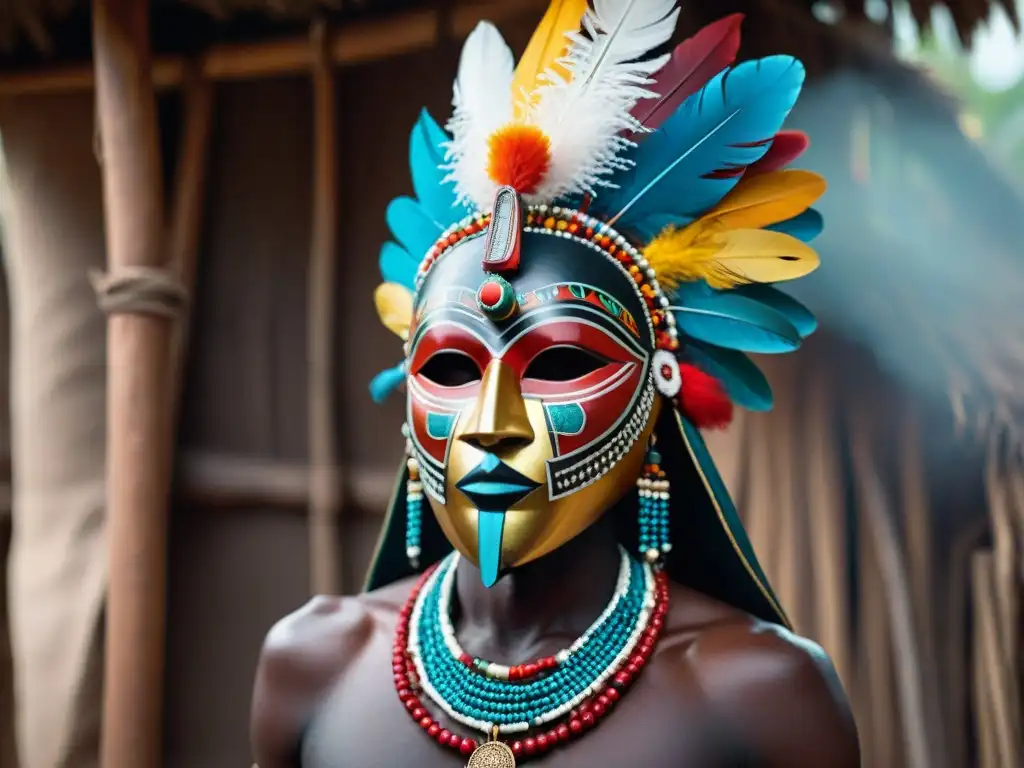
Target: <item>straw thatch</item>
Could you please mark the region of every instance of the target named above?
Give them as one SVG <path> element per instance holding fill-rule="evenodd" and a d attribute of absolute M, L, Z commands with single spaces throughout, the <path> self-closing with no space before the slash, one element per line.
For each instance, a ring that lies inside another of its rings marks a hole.
<path fill-rule="evenodd" d="M 155 0 L 156 7 L 181 3 L 196 7 L 216 18 L 224 19 L 240 13 L 262 14 L 271 18 L 306 19 L 319 12 L 357 11 L 395 8 L 417 4 L 408 0 Z M 24 40 L 43 53 L 51 53 L 55 46 L 50 27 L 86 4 L 86 0 L 0 0 L 0 53 L 8 53 Z M 932 9 L 941 4 L 948 8 L 964 45 L 969 45 L 973 31 L 981 21 L 987 18 L 994 6 L 1003 8 L 1016 25 L 1018 19 L 1014 0 L 918 0 L 908 0 L 911 13 L 922 28 L 929 27 Z M 838 19 L 856 21 L 865 18 L 865 0 L 827 0 L 826 4 L 818 0 L 740 0 L 732 3 L 704 3 L 715 16 L 726 14 L 724 6 L 758 15 L 783 11 L 794 11 L 810 19 L 813 7 L 827 4 Z M 885 0 L 890 7 L 893 0 Z"/>

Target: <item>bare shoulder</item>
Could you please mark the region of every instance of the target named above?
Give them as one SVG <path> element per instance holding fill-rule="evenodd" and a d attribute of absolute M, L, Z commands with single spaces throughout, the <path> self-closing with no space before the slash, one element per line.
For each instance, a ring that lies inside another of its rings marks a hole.
<path fill-rule="evenodd" d="M 259 768 L 292 768 L 296 763 L 296 755 L 302 733 L 313 710 L 330 688 L 352 662 L 359 657 L 378 629 L 392 621 L 409 589 L 404 582 L 373 593 L 350 597 L 318 596 L 277 622 L 266 635 L 257 666 L 252 704 L 250 729 L 254 757 Z"/>
<path fill-rule="evenodd" d="M 740 614 L 707 625 L 695 633 L 682 662 L 688 665 L 715 714 L 728 723 L 758 764 L 778 765 L 790 768 L 860 768 L 860 755 L 857 731 L 847 697 L 831 660 L 820 646 L 779 626 L 757 621 Z"/>

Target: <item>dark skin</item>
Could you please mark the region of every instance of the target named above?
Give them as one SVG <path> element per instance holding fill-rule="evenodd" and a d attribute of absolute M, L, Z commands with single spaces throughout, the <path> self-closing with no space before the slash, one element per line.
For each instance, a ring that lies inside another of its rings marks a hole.
<path fill-rule="evenodd" d="M 538 766 L 691 766 L 698 768 L 757 766 L 788 768 L 860 768 L 860 755 L 855 723 L 831 662 L 817 646 L 777 626 L 766 624 L 683 586 L 673 585 L 667 627 L 649 664 L 616 707 L 592 732 L 529 763 Z M 252 745 L 259 768 L 364 768 L 415 765 L 424 768 L 457 768 L 467 759 L 434 744 L 406 713 L 392 685 L 391 653 L 395 620 L 413 585 L 406 580 L 369 594 L 352 597 L 317 597 L 278 623 L 268 634 L 259 663 L 252 710 Z M 469 654 L 515 664 L 557 651 L 582 634 L 603 609 L 613 592 L 619 557 L 610 524 L 601 522 L 547 557 L 507 575 L 489 590 L 482 587 L 474 565 L 463 559 L 458 570 L 456 631 L 463 647 Z M 463 735 L 480 736 L 438 717 L 445 726 Z"/>

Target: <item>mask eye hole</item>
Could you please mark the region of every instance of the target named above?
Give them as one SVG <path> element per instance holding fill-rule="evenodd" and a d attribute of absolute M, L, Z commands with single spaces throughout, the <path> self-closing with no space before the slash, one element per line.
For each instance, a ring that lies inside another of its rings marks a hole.
<path fill-rule="evenodd" d="M 465 354 L 453 351 L 439 351 L 430 357 L 417 373 L 440 387 L 458 387 L 473 383 L 481 380 L 481 373 L 478 366 L 474 360 Z"/>
<path fill-rule="evenodd" d="M 546 349 L 534 357 L 523 374 L 523 378 L 555 382 L 576 380 L 596 371 L 608 364 L 609 361 L 596 354 L 577 347 L 557 346 Z"/>

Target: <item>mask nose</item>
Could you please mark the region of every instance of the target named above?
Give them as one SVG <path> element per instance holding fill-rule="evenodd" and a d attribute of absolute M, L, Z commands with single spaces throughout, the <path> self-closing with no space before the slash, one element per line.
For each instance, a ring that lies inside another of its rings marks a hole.
<path fill-rule="evenodd" d="M 478 396 L 469 414 L 459 439 L 482 449 L 491 450 L 501 447 L 528 443 L 534 440 L 535 435 L 530 422 L 517 375 L 511 368 L 499 360 L 492 360 L 484 371 Z"/>

